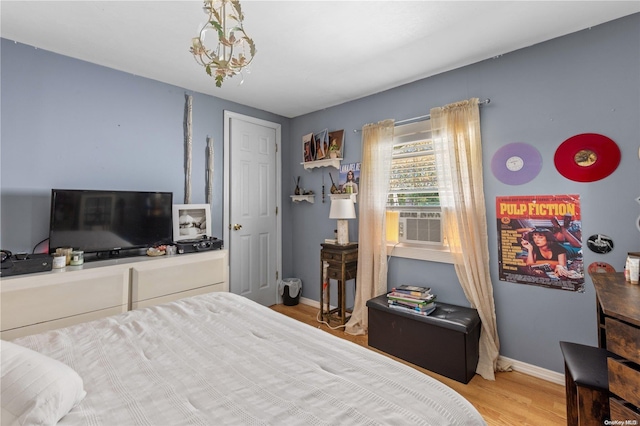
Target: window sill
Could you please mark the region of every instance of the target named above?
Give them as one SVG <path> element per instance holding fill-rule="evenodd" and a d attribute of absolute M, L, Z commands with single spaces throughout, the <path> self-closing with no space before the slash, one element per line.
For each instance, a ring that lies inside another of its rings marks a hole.
<path fill-rule="evenodd" d="M 390 256 L 400 257 L 412 259 L 429 261 L 454 264 L 453 256 L 447 249 L 439 248 L 434 248 L 426 246 L 420 246 L 398 243 L 399 244 L 387 243 L 387 255 Z"/>

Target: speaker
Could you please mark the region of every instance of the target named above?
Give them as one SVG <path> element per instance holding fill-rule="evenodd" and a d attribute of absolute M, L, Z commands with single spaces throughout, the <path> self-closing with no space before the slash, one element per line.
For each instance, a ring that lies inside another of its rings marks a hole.
<path fill-rule="evenodd" d="M 31 273 L 52 271 L 53 257 L 47 254 L 20 254 L 12 255 L 3 250 L 2 262 L 0 264 L 0 276 L 3 277 Z"/>
<path fill-rule="evenodd" d="M 175 242 L 177 249 L 177 254 L 191 253 L 212 250 L 220 250 L 223 246 L 223 241 L 218 239 L 215 237 L 210 237 L 206 238 L 187 240 L 183 240 Z"/>

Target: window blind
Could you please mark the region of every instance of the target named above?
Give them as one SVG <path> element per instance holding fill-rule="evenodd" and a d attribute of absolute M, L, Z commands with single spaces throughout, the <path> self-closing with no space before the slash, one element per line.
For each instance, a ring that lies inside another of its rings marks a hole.
<path fill-rule="evenodd" d="M 395 127 L 394 132 L 394 144 L 392 154 L 392 165 L 387 206 L 392 208 L 415 207 L 440 207 L 439 199 L 436 166 L 429 120 Z"/>

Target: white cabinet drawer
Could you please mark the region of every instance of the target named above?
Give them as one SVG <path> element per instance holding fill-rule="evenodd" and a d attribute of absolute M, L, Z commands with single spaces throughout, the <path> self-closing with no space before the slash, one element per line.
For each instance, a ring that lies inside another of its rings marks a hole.
<path fill-rule="evenodd" d="M 147 262 L 133 265 L 131 273 L 132 293 L 131 301 L 133 308 L 141 306 L 139 302 L 222 283 L 222 291 L 228 291 L 228 263 L 225 249 L 185 255 L 177 255 L 170 258 L 164 258 L 161 264 L 157 262 Z"/>
<path fill-rule="evenodd" d="M 1 316 L 1 327 L 3 331 L 54 320 L 71 317 L 96 311 L 113 308 L 121 312 L 126 311 L 128 307 L 129 287 L 129 268 L 118 266 L 54 274 L 17 277 L 2 281 Z"/>
<path fill-rule="evenodd" d="M 184 298 L 208 293 L 225 291 L 225 283 L 221 283 L 198 288 L 177 293 L 174 293 L 158 297 L 144 300 L 132 303 L 131 309 L 139 309 L 165 303 Z"/>

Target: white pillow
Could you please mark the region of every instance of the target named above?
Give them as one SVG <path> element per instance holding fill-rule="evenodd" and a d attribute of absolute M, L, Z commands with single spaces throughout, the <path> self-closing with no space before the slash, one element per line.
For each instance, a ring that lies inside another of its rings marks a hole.
<path fill-rule="evenodd" d="M 1 374 L 0 382 L 1 422 L 2 426 L 14 424 L 23 425 L 54 425 L 84 398 L 86 394 L 83 387 L 83 382 L 76 371 L 61 362 L 37 352 L 10 342 L 2 340 L 0 344 Z"/>

